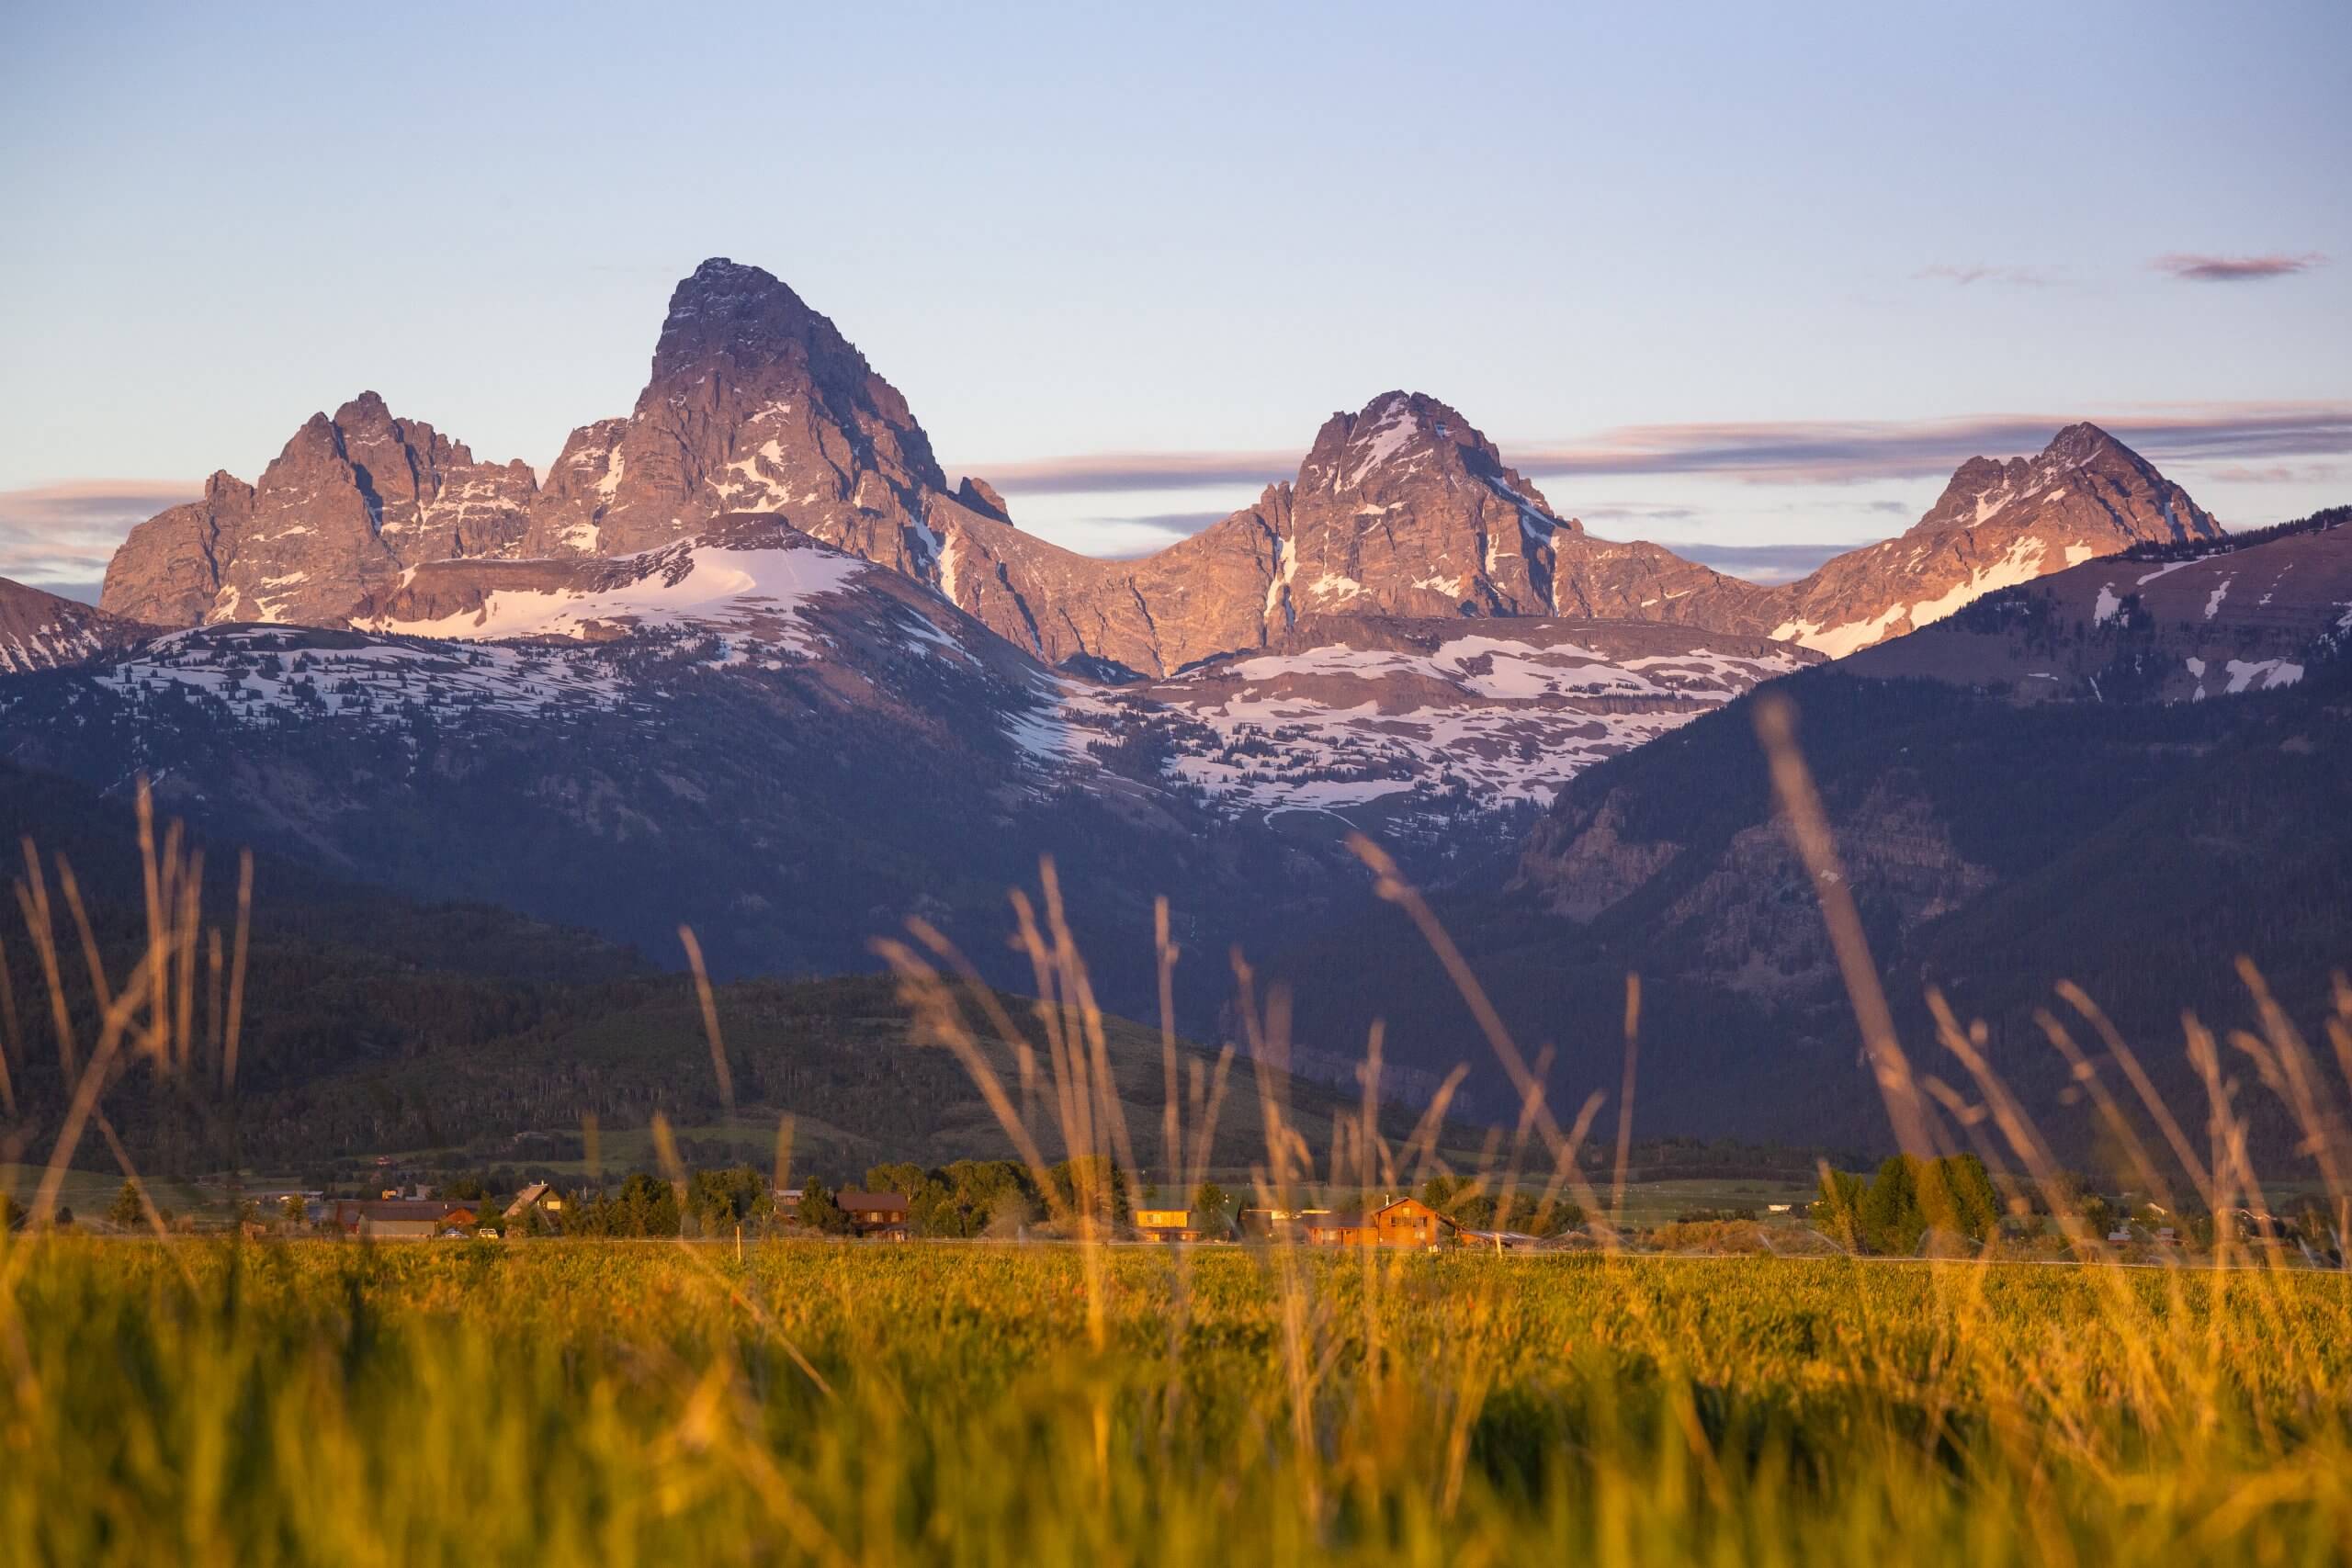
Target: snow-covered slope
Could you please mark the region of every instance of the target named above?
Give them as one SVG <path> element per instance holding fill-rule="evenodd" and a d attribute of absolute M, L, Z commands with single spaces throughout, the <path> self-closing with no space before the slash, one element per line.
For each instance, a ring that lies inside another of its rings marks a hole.
<path fill-rule="evenodd" d="M 2159 547 L 2086 562 L 1984 599 L 1943 622 L 1855 656 L 1857 673 L 1928 678 L 2010 692 L 2021 702 L 2051 699 L 2191 701 L 2275 689 L 2299 682 L 2310 664 L 2352 645 L 2352 509 L 2335 509 L 2270 536 Z"/>
<path fill-rule="evenodd" d="M 592 637 L 683 626 L 773 633 L 782 641 L 809 648 L 798 611 L 818 593 L 839 592 L 874 570 L 859 558 L 808 547 L 762 547 L 762 551 L 695 541 L 618 561 L 619 573 L 587 573 L 555 588 L 489 588 L 479 605 L 416 622 L 379 615 L 373 627 L 414 637 Z"/>
<path fill-rule="evenodd" d="M 90 676 L 94 687 L 138 705 L 216 703 L 236 725 L 277 728 L 311 721 L 378 728 L 401 726 L 424 716 L 447 725 L 479 719 L 546 719 L 593 711 L 622 712 L 631 705 L 630 686 L 616 649 L 499 646 L 458 649 L 444 641 L 288 627 L 242 626 L 176 631 L 119 656 Z"/>
<path fill-rule="evenodd" d="M 529 723 L 597 714 L 650 714 L 714 671 L 754 679 L 790 674 L 797 688 L 842 712 L 986 731 L 1009 758 L 1019 755 L 1003 732 L 1046 704 L 1053 681 L 1041 667 L 908 578 L 826 547 L 768 517 L 728 518 L 690 540 L 619 559 L 443 560 L 410 570 L 354 629 L 244 624 L 196 627 L 116 648 L 97 643 L 87 694 L 158 719 L 202 709 L 237 728 L 383 729 L 417 724 L 528 727 Z M 0 686 L 0 714 L 36 696 Z"/>
<path fill-rule="evenodd" d="M 1115 689 L 1069 687 L 1056 714 L 1067 755 L 1114 739 L 1222 810 L 1272 815 L 1294 810 L 1351 814 L 1349 819 L 1401 831 L 1407 819 L 1461 822 L 1544 804 L 1581 768 L 1663 733 L 1770 679 L 1818 660 L 1816 656 L 1758 637 L 1726 637 L 1645 623 L 1361 617 L 1306 621 L 1271 651 L 1214 660 L 1170 680 Z M 1032 720 L 1032 732 L 1043 741 L 1050 727 Z"/>

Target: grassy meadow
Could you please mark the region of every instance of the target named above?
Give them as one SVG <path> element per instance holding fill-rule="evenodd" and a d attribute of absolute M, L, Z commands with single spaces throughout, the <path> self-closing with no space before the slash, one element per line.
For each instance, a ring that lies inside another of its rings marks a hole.
<path fill-rule="evenodd" d="M 0 1313 L 0 1560 L 15 1563 L 394 1564 L 772 1562 L 1606 1562 L 1883 1563 L 2335 1562 L 2352 1540 L 2352 1282 L 2339 1273 L 1615 1257 L 1343 1256 L 1272 1251 L 829 1245 L 511 1244 L 158 1243 L 47 1236 L 13 1243 Z"/>

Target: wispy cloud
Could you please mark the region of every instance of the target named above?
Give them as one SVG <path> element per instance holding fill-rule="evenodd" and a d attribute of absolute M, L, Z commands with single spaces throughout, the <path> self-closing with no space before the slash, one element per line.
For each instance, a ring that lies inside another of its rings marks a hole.
<path fill-rule="evenodd" d="M 51 591 L 85 595 L 102 577 L 107 560 L 131 525 L 171 505 L 196 499 L 202 492 L 201 481 L 160 481 L 98 479 L 69 481 L 0 491 L 0 574 Z"/>
<path fill-rule="evenodd" d="M 1978 283 L 1990 282 L 2023 287 L 2044 287 L 2055 281 L 2053 275 L 2044 268 L 2024 265 L 1983 264 L 1936 264 L 1924 268 L 1913 275 L 1916 279 L 1943 281 L 1965 288 Z"/>
<path fill-rule="evenodd" d="M 1698 509 L 1684 505 L 1601 500 L 1579 502 L 1577 509 L 1578 517 L 1584 521 L 1627 522 L 1648 524 L 1694 521 L 1702 515 Z"/>
<path fill-rule="evenodd" d="M 2200 282 L 2246 282 L 2266 280 L 2302 274 L 2323 265 L 2327 258 L 2318 252 L 2297 254 L 2278 254 L 2245 256 L 2228 256 L 2197 254 L 2167 254 L 2151 262 L 2152 267 L 2180 280 Z"/>
<path fill-rule="evenodd" d="M 2344 469 L 2340 465 L 2324 463 L 2298 465 L 2277 463 L 2266 465 L 2224 464 L 2203 468 L 2203 477 L 2218 482 L 2236 484 L 2289 484 L 2310 485 L 2337 483 L 2343 479 Z"/>
<path fill-rule="evenodd" d="M 2080 411 L 1981 415 L 1934 421 L 1819 421 L 1668 423 L 1623 426 L 1582 437 L 1500 443 L 1506 461 L 1535 479 L 1708 474 L 1763 484 L 1838 484 L 1941 478 L 1973 455 L 2000 457 L 2039 451 L 2061 427 L 2086 416 Z M 2090 418 L 2158 464 L 2352 455 L 2352 404 L 2219 403 L 2087 411 Z M 1102 454 L 968 465 L 1011 495 L 1157 491 L 1218 483 L 1254 484 L 1295 475 L 1304 446 L 1297 450 Z"/>
<path fill-rule="evenodd" d="M 1925 422 L 1879 421 L 1664 424 L 1623 427 L 1585 441 L 1506 446 L 1505 457 L 1531 475 L 1571 477 L 1597 474 L 1719 474 L 1759 483 L 1823 484 L 1942 477 L 1968 457 L 2032 453 L 2081 413 L 1990 414 Z M 2093 420 L 2155 462 L 2352 452 L 2352 405 L 2231 405 L 2170 406 L 2094 413 Z"/>

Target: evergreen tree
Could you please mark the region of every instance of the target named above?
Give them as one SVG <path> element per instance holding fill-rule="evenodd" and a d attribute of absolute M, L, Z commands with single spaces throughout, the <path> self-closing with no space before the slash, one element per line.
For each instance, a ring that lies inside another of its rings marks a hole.
<path fill-rule="evenodd" d="M 805 1184 L 797 1216 L 801 1224 L 824 1234 L 834 1235 L 847 1234 L 853 1226 L 849 1217 L 821 1182 L 811 1178 Z"/>

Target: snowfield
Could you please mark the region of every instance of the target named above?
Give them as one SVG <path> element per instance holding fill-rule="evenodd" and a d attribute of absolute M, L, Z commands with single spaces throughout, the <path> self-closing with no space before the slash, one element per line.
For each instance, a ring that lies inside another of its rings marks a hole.
<path fill-rule="evenodd" d="M 819 548 L 741 549 L 700 544 L 670 547 L 620 562 L 638 575 L 605 586 L 549 591 L 492 591 L 479 609 L 420 620 L 379 619 L 373 628 L 398 636 L 477 640 L 536 637 L 578 637 L 621 629 L 705 627 L 762 637 L 814 653 L 814 638 L 799 622 L 798 612 L 814 598 L 844 590 L 875 568 L 854 557 Z"/>
<path fill-rule="evenodd" d="M 1569 777 L 1596 761 L 1660 735 L 1802 662 L 1789 652 L 1744 657 L 1703 649 L 1612 656 L 1577 641 L 1512 637 L 1478 630 L 1444 638 L 1430 651 L 1330 646 L 1221 660 L 1140 690 L 1066 689 L 1051 709 L 1019 721 L 1022 744 L 1041 760 L 1085 755 L 1090 745 L 1121 732 L 1148 734 L 1165 752 L 1162 773 L 1239 809 L 1332 809 L 1404 800 L 1472 812 L 1549 802 Z"/>
<path fill-rule="evenodd" d="M 126 697 L 158 701 L 189 694 L 223 702 L 238 722 L 254 726 L 314 719 L 340 719 L 380 728 L 403 723 L 421 713 L 447 721 L 472 716 L 538 717 L 567 711 L 620 710 L 629 705 L 629 689 L 608 649 L 448 646 L 427 641 L 368 638 L 242 627 L 195 629 L 162 637 L 92 675 L 96 685 Z"/>

